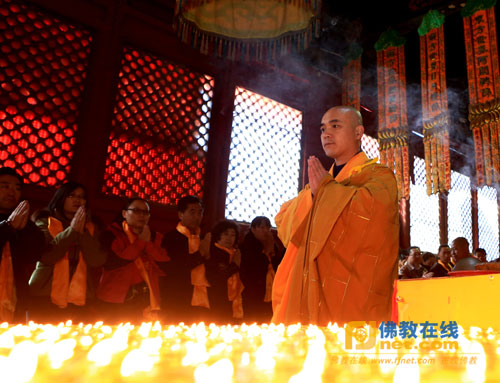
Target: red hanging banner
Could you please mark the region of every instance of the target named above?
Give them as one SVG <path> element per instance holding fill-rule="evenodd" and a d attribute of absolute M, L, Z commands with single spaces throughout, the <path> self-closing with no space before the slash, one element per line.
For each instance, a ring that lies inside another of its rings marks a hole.
<path fill-rule="evenodd" d="M 500 79 L 494 6 L 494 2 L 489 1 L 477 2 L 471 2 L 472 6 L 467 5 L 462 12 L 464 26 L 469 92 L 469 120 L 474 139 L 477 182 L 478 186 L 491 185 L 500 181 L 499 173 L 500 169 L 499 148 L 500 88 Z"/>
<path fill-rule="evenodd" d="M 346 62 L 343 68 L 342 75 L 342 105 L 353 106 L 356 110 L 360 110 L 361 73 L 361 59 L 362 49 L 357 43 L 353 43 L 350 48 L 348 53 L 345 58 Z"/>
<path fill-rule="evenodd" d="M 451 170 L 449 150 L 448 113 L 448 106 L 446 86 L 446 75 L 444 50 L 444 34 L 443 30 L 444 16 L 436 11 L 430 11 L 424 18 L 418 30 L 420 37 L 421 88 L 422 92 L 422 109 L 424 132 L 424 142 L 427 194 L 429 195 L 440 192 L 448 192 L 451 187 Z"/>
<path fill-rule="evenodd" d="M 396 31 L 389 31 L 382 34 L 375 46 L 377 53 L 377 79 L 378 95 L 379 137 L 381 162 L 393 170 L 397 181 L 399 198 L 409 199 L 409 162 L 406 93 L 406 85 L 404 51 L 405 40 Z"/>

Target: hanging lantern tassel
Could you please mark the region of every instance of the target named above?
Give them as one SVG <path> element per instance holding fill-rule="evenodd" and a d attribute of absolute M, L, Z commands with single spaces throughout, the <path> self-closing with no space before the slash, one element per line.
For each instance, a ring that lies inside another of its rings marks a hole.
<path fill-rule="evenodd" d="M 499 142 L 498 138 L 499 126 L 500 123 L 498 119 L 499 111 L 495 115 L 496 120 L 489 123 L 489 127 L 491 138 L 491 151 L 493 162 L 493 179 L 494 183 L 499 183 L 500 179 L 500 169 L 499 146 Z"/>
<path fill-rule="evenodd" d="M 408 139 L 407 137 L 403 146 L 402 145 L 403 171 L 403 196 L 409 196 L 410 192 L 409 163 L 409 150 Z"/>
<path fill-rule="evenodd" d="M 404 196 L 409 195 L 409 162 L 408 139 L 408 131 L 407 127 L 402 127 L 397 129 L 387 129 L 379 132 L 380 156 L 381 162 L 390 168 L 394 172 L 398 187 L 398 194 L 399 198 L 408 198 Z"/>
<path fill-rule="evenodd" d="M 432 165 L 431 150 L 431 137 L 424 137 L 424 151 L 425 157 L 426 179 L 426 189 L 427 195 L 431 195 L 432 193 L 432 168 L 431 163 Z"/>
<path fill-rule="evenodd" d="M 445 161 L 444 159 L 445 168 L 445 190 L 448 191 L 451 189 L 451 166 L 449 150 L 449 132 L 447 129 L 443 131 L 443 144 L 446 150 L 445 149 L 444 153 Z"/>
<path fill-rule="evenodd" d="M 444 113 L 424 122 L 424 143 L 426 166 L 426 170 L 427 194 L 430 195 L 434 193 L 449 191 L 451 175 L 451 169 L 449 153 L 448 113 Z"/>
<path fill-rule="evenodd" d="M 397 184 L 400 185 L 399 195 L 403 195 L 402 187 L 402 183 L 403 179 L 402 174 L 402 167 L 401 148 L 400 143 L 396 141 L 395 140 L 392 144 L 394 145 L 394 157 L 395 173 Z"/>
<path fill-rule="evenodd" d="M 476 166 L 480 164 L 479 170 L 484 174 L 486 183 L 490 186 L 492 182 L 499 183 L 500 177 L 499 141 L 498 137 L 500 121 L 500 99 L 496 99 L 489 102 L 477 105 L 470 105 L 469 110 L 469 116 L 471 128 L 473 133 L 476 155 L 481 157 L 477 160 Z"/>

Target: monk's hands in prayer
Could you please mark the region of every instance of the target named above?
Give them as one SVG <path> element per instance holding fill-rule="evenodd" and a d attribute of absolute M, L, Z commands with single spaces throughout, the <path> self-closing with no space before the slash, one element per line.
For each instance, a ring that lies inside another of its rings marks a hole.
<path fill-rule="evenodd" d="M 309 184 L 312 194 L 316 195 L 321 181 L 324 176 L 328 173 L 324 168 L 320 161 L 314 156 L 310 156 L 308 159 L 308 170 Z"/>
<path fill-rule="evenodd" d="M 203 239 L 203 240 L 200 241 L 199 251 L 203 258 L 208 259 L 210 256 L 210 247 L 211 237 L 211 233 L 207 233 Z"/>
<path fill-rule="evenodd" d="M 151 239 L 151 232 L 148 224 L 146 224 L 143 228 L 142 232 L 140 233 L 138 237 L 144 241 L 149 242 Z"/>
<path fill-rule="evenodd" d="M 24 200 L 18 204 L 18 205 L 10 215 L 8 219 L 12 228 L 16 230 L 23 230 L 26 225 L 28 221 L 29 215 L 29 205 L 28 201 Z"/>
<path fill-rule="evenodd" d="M 83 233 L 85 228 L 86 218 L 86 210 L 84 206 L 80 206 L 73 217 L 73 218 L 70 225 L 73 229 L 74 230 L 80 233 Z"/>

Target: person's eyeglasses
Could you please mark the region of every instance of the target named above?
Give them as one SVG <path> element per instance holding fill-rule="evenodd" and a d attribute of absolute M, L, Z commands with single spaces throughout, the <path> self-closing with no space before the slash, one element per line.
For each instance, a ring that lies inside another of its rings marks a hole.
<path fill-rule="evenodd" d="M 148 216 L 150 215 L 150 211 L 145 209 L 133 208 L 128 208 L 130 209 L 125 209 L 132 212 L 135 213 L 133 214 Z"/>

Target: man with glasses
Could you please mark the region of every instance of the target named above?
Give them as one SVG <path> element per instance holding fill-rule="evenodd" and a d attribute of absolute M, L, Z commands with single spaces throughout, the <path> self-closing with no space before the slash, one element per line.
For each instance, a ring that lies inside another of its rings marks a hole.
<path fill-rule="evenodd" d="M 425 269 L 422 265 L 423 261 L 421 251 L 419 247 L 414 246 L 410 247 L 409 254 L 407 261 L 399 271 L 399 279 L 407 279 L 422 278 L 425 271 Z"/>

